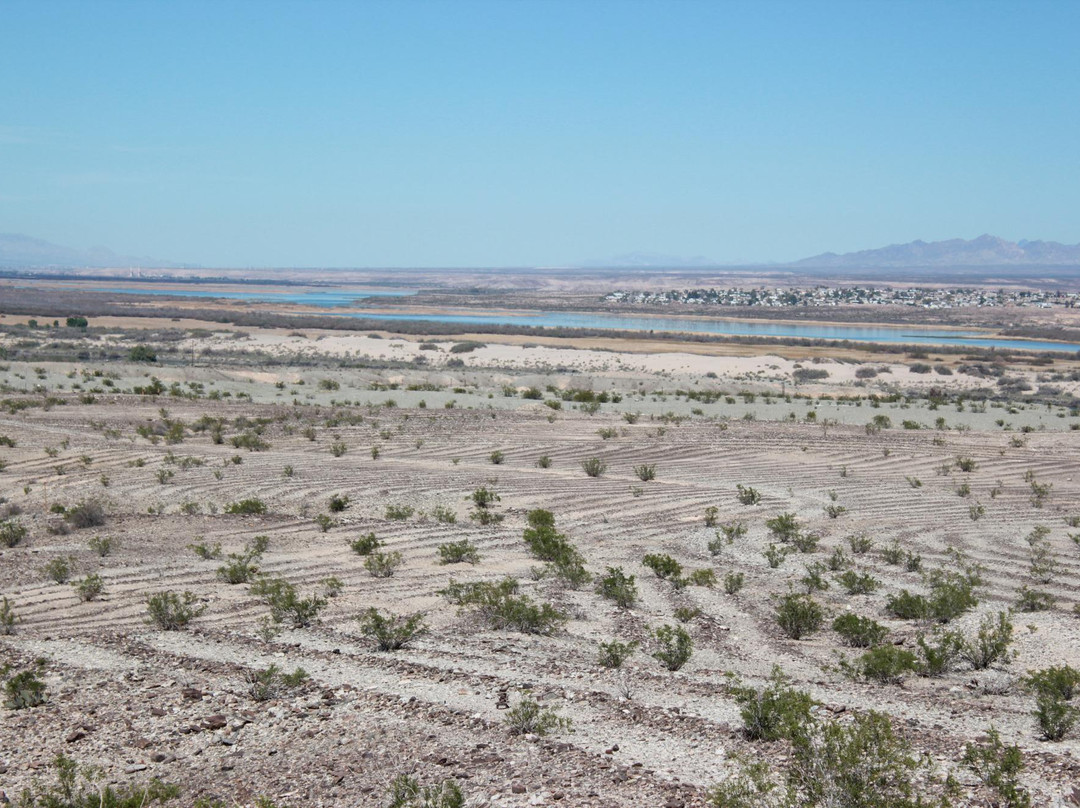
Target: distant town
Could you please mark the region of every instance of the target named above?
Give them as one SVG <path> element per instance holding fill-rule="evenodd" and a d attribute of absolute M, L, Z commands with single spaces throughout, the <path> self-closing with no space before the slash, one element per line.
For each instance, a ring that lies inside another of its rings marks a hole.
<path fill-rule="evenodd" d="M 614 290 L 603 298 L 606 302 L 649 305 L 690 304 L 713 306 L 781 308 L 788 307 L 834 307 L 856 305 L 900 305 L 933 309 L 1016 307 L 1050 308 L 1055 307 L 1074 308 L 1080 305 L 1080 293 L 1056 291 L 995 290 L 971 288 L 943 288 L 835 287 L 817 286 L 805 289 L 785 288 L 728 288 L 690 289 L 652 292 L 644 291 Z"/>

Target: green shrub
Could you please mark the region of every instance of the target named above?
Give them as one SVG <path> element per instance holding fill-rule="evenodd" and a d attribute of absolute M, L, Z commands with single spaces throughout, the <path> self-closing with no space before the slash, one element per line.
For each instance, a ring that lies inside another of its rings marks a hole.
<path fill-rule="evenodd" d="M 823 608 L 808 595 L 789 593 L 781 598 L 776 614 L 777 622 L 783 632 L 792 639 L 798 640 L 815 632 L 821 627 L 825 617 Z"/>
<path fill-rule="evenodd" d="M 191 550 L 203 560 L 210 560 L 219 559 L 222 554 L 222 549 L 219 543 L 211 545 L 204 542 L 188 544 L 186 548 Z"/>
<path fill-rule="evenodd" d="M 405 774 L 401 774 L 392 781 L 387 793 L 388 800 L 387 808 L 464 808 L 465 802 L 464 793 L 455 781 L 448 779 L 438 784 L 422 786 L 419 781 Z"/>
<path fill-rule="evenodd" d="M 541 455 L 538 459 L 536 464 L 539 468 L 546 469 L 551 467 L 552 461 L 550 457 L 546 455 Z"/>
<path fill-rule="evenodd" d="M 440 591 L 448 600 L 462 607 L 474 610 L 489 627 L 496 630 L 509 629 L 524 633 L 545 635 L 554 633 L 566 622 L 567 616 L 549 603 L 538 604 L 526 595 L 518 595 L 518 584 L 516 580 L 508 577 L 496 584 L 485 582 L 459 584 L 452 581 L 446 589 Z"/>
<path fill-rule="evenodd" d="M 788 556 L 796 550 L 789 546 L 784 546 L 770 543 L 763 554 L 770 568 L 778 568 Z"/>
<path fill-rule="evenodd" d="M 962 761 L 983 783 L 992 788 L 1000 800 L 996 804 L 1004 808 L 1030 808 L 1031 802 L 1030 794 L 1019 784 L 1018 777 L 1024 766 L 1022 753 L 1018 746 L 1004 746 L 997 730 L 992 727 L 987 731 L 988 739 L 985 743 L 972 743 L 966 744 Z"/>
<path fill-rule="evenodd" d="M 132 362 L 138 362 L 153 363 L 157 361 L 156 351 L 148 345 L 140 344 L 131 348 L 128 353 L 128 360 Z"/>
<path fill-rule="evenodd" d="M 300 628 L 310 626 L 320 612 L 327 604 L 327 599 L 315 595 L 305 598 L 301 598 L 292 584 L 280 577 L 261 577 L 254 582 L 250 588 L 251 594 L 259 598 L 270 607 L 271 617 L 274 623 L 290 622 L 294 627 Z"/>
<path fill-rule="evenodd" d="M 14 610 L 13 604 L 5 595 L 0 598 L 0 635 L 10 635 L 14 633 L 15 627 L 15 623 L 20 619 L 17 615 Z"/>
<path fill-rule="evenodd" d="M 201 615 L 207 608 L 205 604 L 197 606 L 198 598 L 188 590 L 181 594 L 171 591 L 165 591 L 148 596 L 146 601 L 149 622 L 166 631 L 182 630 L 195 618 Z"/>
<path fill-rule="evenodd" d="M 975 670 L 982 670 L 997 662 L 1009 663 L 1010 655 L 1008 649 L 1012 641 L 1013 627 L 1008 612 L 999 612 L 996 616 L 988 615 L 982 619 L 975 637 L 965 641 L 960 651 L 961 656 L 972 665 Z"/>
<path fill-rule="evenodd" d="M 350 548 L 357 554 L 363 556 L 368 556 L 382 546 L 382 542 L 376 538 L 374 532 L 370 532 L 360 536 L 350 543 Z"/>
<path fill-rule="evenodd" d="M 346 495 L 339 495 L 335 494 L 330 497 L 328 505 L 330 512 L 335 513 L 343 512 L 347 508 L 350 503 L 350 498 Z"/>
<path fill-rule="evenodd" d="M 415 513 L 415 509 L 412 505 L 396 504 L 388 504 L 385 510 L 385 518 L 388 520 L 406 520 L 412 517 Z"/>
<path fill-rule="evenodd" d="M 666 554 L 647 554 L 642 560 L 642 564 L 650 568 L 658 578 L 672 580 L 680 578 L 682 573 L 682 567 L 680 563 L 670 556 Z"/>
<path fill-rule="evenodd" d="M 439 546 L 438 550 L 441 565 L 463 563 L 477 564 L 480 560 L 480 555 L 475 545 L 467 538 L 456 542 L 449 542 Z"/>
<path fill-rule="evenodd" d="M 1080 717 L 1080 710 L 1070 703 L 1080 688 L 1080 672 L 1067 665 L 1052 667 L 1038 671 L 1033 671 L 1022 681 L 1027 689 L 1036 695 L 1036 705 L 1033 713 L 1044 739 L 1052 741 L 1061 740 L 1069 733 Z"/>
<path fill-rule="evenodd" d="M 246 676 L 248 683 L 248 693 L 256 702 L 263 702 L 283 696 L 286 691 L 299 687 L 309 678 L 307 672 L 298 667 L 292 674 L 283 673 L 276 665 L 272 664 L 267 669 L 249 671 Z"/>
<path fill-rule="evenodd" d="M 454 524 L 457 520 L 457 516 L 455 512 L 446 506 L 438 505 L 432 511 L 432 516 L 438 523 L 445 524 Z"/>
<path fill-rule="evenodd" d="M 28 669 L 16 673 L 6 680 L 4 685 L 5 701 L 4 707 L 15 710 L 31 708 L 42 705 L 47 701 L 47 689 L 45 683 L 38 678 L 39 669 Z M 0 668 L 0 675 L 6 675 L 10 667 Z"/>
<path fill-rule="evenodd" d="M 786 512 L 778 515 L 770 519 L 766 520 L 765 525 L 774 536 L 782 542 L 790 542 L 801 530 L 801 526 L 794 513 Z"/>
<path fill-rule="evenodd" d="M 738 684 L 729 685 L 726 690 L 740 706 L 740 714 L 744 722 L 744 732 L 750 740 L 774 741 L 781 739 L 792 739 L 801 733 L 811 720 L 811 712 L 814 702 L 808 693 L 793 688 L 779 666 L 774 666 L 767 685 L 761 690 Z"/>
<path fill-rule="evenodd" d="M 153 779 L 143 785 L 121 785 L 114 787 L 102 783 L 98 771 L 90 767 L 81 767 L 73 760 L 60 755 L 53 761 L 57 772 L 57 782 L 47 787 L 35 780 L 19 797 L 18 804 L 20 808 L 144 808 L 152 804 L 163 804 L 179 797 L 180 787 Z"/>
<path fill-rule="evenodd" d="M 426 633 L 427 629 L 423 614 L 415 613 L 410 615 L 382 614 L 376 608 L 371 608 L 356 618 L 360 623 L 360 631 L 366 637 L 372 640 L 380 651 L 395 651 L 404 647 L 414 639 Z"/>
<path fill-rule="evenodd" d="M 12 548 L 21 543 L 28 533 L 27 528 L 18 519 L 6 519 L 0 522 L 0 544 L 8 548 Z"/>
<path fill-rule="evenodd" d="M 723 581 L 723 587 L 726 594 L 731 595 L 737 594 L 743 587 L 745 583 L 745 575 L 741 572 L 728 571 L 724 576 Z"/>
<path fill-rule="evenodd" d="M 88 548 L 100 557 L 104 557 L 109 555 L 117 548 L 117 541 L 111 537 L 92 537 L 88 543 Z"/>
<path fill-rule="evenodd" d="M 747 487 L 737 484 L 737 498 L 740 503 L 744 505 L 756 505 L 760 503 L 762 497 L 760 493 L 752 487 Z"/>
<path fill-rule="evenodd" d="M 938 629 L 933 633 L 929 642 L 925 634 L 920 633 L 917 638 L 920 657 L 920 673 L 925 676 L 932 677 L 941 676 L 951 671 L 959 658 L 964 642 L 963 636 L 957 632 Z"/>
<path fill-rule="evenodd" d="M 669 671 L 677 671 L 682 668 L 692 655 L 693 647 L 692 639 L 687 631 L 679 626 L 664 625 L 656 629 L 653 633 L 658 645 L 652 656 L 661 662 Z"/>
<path fill-rule="evenodd" d="M 899 684 L 905 675 L 918 669 L 918 662 L 915 653 L 891 645 L 883 645 L 869 649 L 852 663 L 842 660 L 841 666 L 850 676 L 886 684 Z"/>
<path fill-rule="evenodd" d="M 694 570 L 687 576 L 687 582 L 691 585 L 712 588 L 716 582 L 716 575 L 714 570 L 706 568 Z"/>
<path fill-rule="evenodd" d="M 631 608 L 636 602 L 638 595 L 634 575 L 626 575 L 621 567 L 608 567 L 605 575 L 597 581 L 596 590 L 599 595 L 615 603 L 622 608 Z"/>
<path fill-rule="evenodd" d="M 642 464 L 634 467 L 634 474 L 642 481 L 654 481 L 656 474 L 656 468 L 655 464 Z"/>
<path fill-rule="evenodd" d="M 638 642 L 623 643 L 617 640 L 613 640 L 607 643 L 601 642 L 599 646 L 598 663 L 603 667 L 611 669 L 620 668 L 624 661 L 630 657 L 638 647 Z"/>
<path fill-rule="evenodd" d="M 924 619 L 930 615 L 930 604 L 924 596 L 911 593 L 906 589 L 895 595 L 890 596 L 886 602 L 886 611 L 897 618 L 909 620 Z"/>
<path fill-rule="evenodd" d="M 544 736 L 560 730 L 567 731 L 572 727 L 569 719 L 559 716 L 552 708 L 543 708 L 528 696 L 524 694 L 518 704 L 508 710 L 504 720 L 512 734 L 533 734 L 539 736 Z"/>
<path fill-rule="evenodd" d="M 86 602 L 95 600 L 104 594 L 105 590 L 105 585 L 103 579 L 97 574 L 91 574 L 86 576 L 82 579 L 73 583 L 77 595 L 80 601 Z"/>
<path fill-rule="evenodd" d="M 849 595 L 870 594 L 877 590 L 880 585 L 880 581 L 868 573 L 860 575 L 853 570 L 848 570 L 837 577 L 837 580 Z"/>
<path fill-rule="evenodd" d="M 71 565 L 75 558 L 65 558 L 59 557 L 50 560 L 42 569 L 43 574 L 49 579 L 58 584 L 66 583 L 69 579 L 72 571 Z"/>
<path fill-rule="evenodd" d="M 847 613 L 836 618 L 832 624 L 833 630 L 842 637 L 846 645 L 858 648 L 870 648 L 882 644 L 888 635 L 888 629 L 870 618 L 862 617 L 851 613 Z"/>
<path fill-rule="evenodd" d="M 718 523 L 719 509 L 715 506 L 708 506 L 704 512 L 704 522 L 706 527 L 715 527 Z"/>
<path fill-rule="evenodd" d="M 225 514 L 242 515 L 261 515 L 267 513 L 267 507 L 263 501 L 257 498 L 250 498 L 227 504 L 224 510 Z"/>
<path fill-rule="evenodd" d="M 365 569 L 375 578 L 387 578 L 393 576 L 397 568 L 403 564 L 404 560 L 402 554 L 396 551 L 385 553 L 381 551 L 375 551 L 367 555 L 364 564 Z"/>
<path fill-rule="evenodd" d="M 581 461 L 582 468 L 587 476 L 595 478 L 600 477 L 607 469 L 607 463 L 598 457 L 591 457 Z"/>
<path fill-rule="evenodd" d="M 1056 601 L 1055 597 L 1049 593 L 1030 589 L 1025 585 L 1020 589 L 1016 604 L 1017 611 L 1029 613 L 1033 612 L 1048 611 L 1053 609 Z"/>

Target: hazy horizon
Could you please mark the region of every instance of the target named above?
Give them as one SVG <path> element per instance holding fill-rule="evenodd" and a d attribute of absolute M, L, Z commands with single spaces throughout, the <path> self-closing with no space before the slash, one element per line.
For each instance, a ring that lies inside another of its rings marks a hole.
<path fill-rule="evenodd" d="M 83 250 L 103 244 L 117 253 L 213 267 L 569 267 L 636 253 L 703 259 L 727 266 L 781 263 L 813 256 L 991 233 L 1009 239 L 1080 243 L 1079 111 L 1072 102 L 1080 86 L 1072 33 L 1080 28 L 1080 6 L 1073 3 L 586 3 L 553 2 L 367 3 L 36 3 L 15 0 L 6 4 L 0 58 L 0 229 Z"/>

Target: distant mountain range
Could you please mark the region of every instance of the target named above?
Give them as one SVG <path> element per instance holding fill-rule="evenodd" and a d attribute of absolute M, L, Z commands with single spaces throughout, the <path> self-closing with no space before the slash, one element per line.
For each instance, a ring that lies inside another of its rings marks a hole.
<path fill-rule="evenodd" d="M 1022 240 L 1014 243 L 988 234 L 971 240 L 956 239 L 934 242 L 917 241 L 874 249 L 842 254 L 826 253 L 794 262 L 794 266 L 806 267 L 863 268 L 1006 266 L 1063 266 L 1080 265 L 1080 244 L 1068 245 L 1055 242 Z"/>
<path fill-rule="evenodd" d="M 150 258 L 119 255 L 104 247 L 99 247 L 83 250 L 55 244 L 20 234 L 0 233 L 0 267 L 11 268 L 152 268 L 175 268 L 191 266 L 175 262 Z"/>

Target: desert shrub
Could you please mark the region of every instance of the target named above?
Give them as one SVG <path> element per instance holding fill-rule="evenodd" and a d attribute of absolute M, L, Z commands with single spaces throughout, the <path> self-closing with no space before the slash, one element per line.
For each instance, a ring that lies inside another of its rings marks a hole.
<path fill-rule="evenodd" d="M 656 629 L 653 634 L 658 646 L 657 650 L 651 655 L 658 660 L 670 671 L 677 671 L 682 668 L 692 655 L 693 647 L 692 639 L 687 631 L 680 626 L 663 625 Z"/>
<path fill-rule="evenodd" d="M 185 591 L 181 594 L 171 591 L 166 591 L 149 595 L 146 600 L 148 616 L 148 621 L 162 630 L 171 631 L 183 629 L 195 618 L 202 614 L 206 609 L 206 604 L 196 605 L 199 601 L 193 593 Z"/>
<path fill-rule="evenodd" d="M 899 684 L 907 674 L 918 669 L 918 662 L 916 654 L 892 645 L 882 645 L 871 649 L 849 664 L 845 659 L 841 663 L 842 669 L 852 677 L 887 684 Z"/>
<path fill-rule="evenodd" d="M 801 526 L 794 513 L 786 512 L 766 520 L 765 525 L 773 535 L 781 542 L 789 542 L 801 531 Z"/>
<path fill-rule="evenodd" d="M 36 780 L 21 793 L 18 802 L 19 808 L 143 808 L 152 804 L 163 804 L 179 797 L 180 789 L 176 785 L 164 783 L 155 778 L 142 785 L 106 785 L 102 783 L 98 771 L 90 767 L 81 767 L 72 759 L 59 754 L 53 763 L 58 775 L 55 784 L 46 787 Z"/>
<path fill-rule="evenodd" d="M 0 635 L 10 635 L 14 633 L 15 628 L 15 623 L 20 619 L 15 612 L 13 604 L 6 596 L 0 597 Z"/>
<path fill-rule="evenodd" d="M 691 585 L 712 588 L 716 582 L 716 575 L 714 570 L 707 568 L 704 568 L 691 571 L 685 580 Z"/>
<path fill-rule="evenodd" d="M 64 518 L 73 528 L 82 529 L 104 525 L 105 521 L 104 507 L 98 500 L 85 500 L 67 509 Z"/>
<path fill-rule="evenodd" d="M 13 548 L 23 541 L 28 533 L 27 528 L 18 519 L 6 519 L 0 522 L 0 544 L 8 548 Z"/>
<path fill-rule="evenodd" d="M 342 440 L 335 440 L 330 443 L 329 449 L 333 457 L 342 457 L 347 451 L 347 446 Z M 377 459 L 378 456 L 377 447 L 373 447 L 373 459 Z"/>
<path fill-rule="evenodd" d="M 821 626 L 825 617 L 823 608 L 808 595 L 789 593 L 781 598 L 776 614 L 776 620 L 781 629 L 788 637 L 797 640 L 817 631 Z"/>
<path fill-rule="evenodd" d="M 489 459 L 492 464 L 498 465 L 503 463 L 505 459 L 505 453 L 499 450 L 495 450 L 489 455 Z"/>
<path fill-rule="evenodd" d="M 848 537 L 849 548 L 854 555 L 862 555 L 867 553 L 873 548 L 873 542 L 871 538 L 864 535 L 857 534 Z"/>
<path fill-rule="evenodd" d="M 793 688 L 779 666 L 774 666 L 766 686 L 760 690 L 736 683 L 727 686 L 727 691 L 739 705 L 746 735 L 750 740 L 772 741 L 795 738 L 811 720 L 811 712 L 814 702 L 808 693 Z"/>
<path fill-rule="evenodd" d="M 1011 659 L 1008 649 L 1013 637 L 1013 625 L 1007 612 L 999 612 L 996 616 L 988 615 L 982 619 L 974 638 L 965 640 L 960 650 L 960 656 L 970 663 L 975 670 L 982 670 L 999 661 L 1006 663 Z"/>
<path fill-rule="evenodd" d="M 723 582 L 723 587 L 726 594 L 731 595 L 737 594 L 743 587 L 745 583 L 745 575 L 741 572 L 729 571 L 724 575 Z"/>
<path fill-rule="evenodd" d="M 852 570 L 847 570 L 837 577 L 837 580 L 849 595 L 869 594 L 875 592 L 880 586 L 880 581 L 868 573 L 859 574 Z"/>
<path fill-rule="evenodd" d="M 150 346 L 143 344 L 139 344 L 131 348 L 128 353 L 128 360 L 132 362 L 139 362 L 152 363 L 157 361 L 156 351 Z"/>
<path fill-rule="evenodd" d="M 440 558 L 440 564 L 449 564 L 464 563 L 477 564 L 480 560 L 480 555 L 475 545 L 468 538 L 455 542 L 449 542 L 439 546 L 438 551 Z"/>
<path fill-rule="evenodd" d="M 830 518 L 835 519 L 847 512 L 847 508 L 841 505 L 831 503 L 824 506 L 823 510 Z"/>
<path fill-rule="evenodd" d="M 1016 604 L 1016 609 L 1021 612 L 1036 612 L 1052 610 L 1056 601 L 1055 597 L 1050 593 L 1029 589 L 1026 585 L 1021 587 L 1018 596 Z"/>
<path fill-rule="evenodd" d="M 1051 741 L 1061 740 L 1069 733 L 1080 717 L 1080 710 L 1070 703 L 1080 688 L 1080 672 L 1067 665 L 1029 672 L 1029 676 L 1024 678 L 1023 683 L 1026 689 L 1035 694 L 1036 702 L 1033 714 L 1044 738 Z"/>
<path fill-rule="evenodd" d="M 658 578 L 672 580 L 680 579 L 682 572 L 682 565 L 668 554 L 648 554 L 642 558 L 642 565 L 650 568 Z"/>
<path fill-rule="evenodd" d="M 537 463 L 536 462 L 537 467 L 544 469 L 551 467 L 552 463 L 551 456 L 543 455 L 538 458 Z"/>
<path fill-rule="evenodd" d="M 375 608 L 371 608 L 356 618 L 360 623 L 360 631 L 366 637 L 372 640 L 380 651 L 393 651 L 401 649 L 414 639 L 426 633 L 427 629 L 423 614 L 417 613 L 409 615 L 383 614 Z"/>
<path fill-rule="evenodd" d="M 69 579 L 72 571 L 71 566 L 74 558 L 67 558 L 59 557 L 50 560 L 42 569 L 43 574 L 49 579 L 58 584 L 66 583 Z"/>
<path fill-rule="evenodd" d="M 290 622 L 294 627 L 300 628 L 310 626 L 320 612 L 327 604 L 327 599 L 315 595 L 305 598 L 301 598 L 292 584 L 280 577 L 260 577 L 250 587 L 251 594 L 259 598 L 270 607 L 271 618 L 274 623 Z"/>
<path fill-rule="evenodd" d="M 820 536 L 814 532 L 808 532 L 806 533 L 798 532 L 792 536 L 791 541 L 792 546 L 798 551 L 805 554 L 814 553 L 820 540 Z"/>
<path fill-rule="evenodd" d="M 978 600 L 975 593 L 975 581 L 970 573 L 962 573 L 944 570 L 934 570 L 927 577 L 931 590 L 928 602 L 930 616 L 940 622 L 948 622 L 956 618 L 978 605 Z"/>
<path fill-rule="evenodd" d="M 382 546 L 382 542 L 376 537 L 373 531 L 360 536 L 350 543 L 350 548 L 357 554 L 363 556 L 368 556 Z"/>
<path fill-rule="evenodd" d="M 474 508 L 470 513 L 470 518 L 482 525 L 495 524 L 502 521 L 503 515 L 492 510 L 492 506 L 501 499 L 494 490 L 485 487 L 481 487 L 474 490 L 469 497 L 474 504 Z"/>
<path fill-rule="evenodd" d="M 235 448 L 243 448 L 249 451 L 264 451 L 270 448 L 270 443 L 265 440 L 259 434 L 254 431 L 249 430 L 230 438 L 231 445 Z"/>
<path fill-rule="evenodd" d="M 392 781 L 387 793 L 388 800 L 387 808 L 465 808 L 465 798 L 460 786 L 453 780 L 447 779 L 437 784 L 422 786 L 418 780 L 406 774 L 401 774 Z"/>
<path fill-rule="evenodd" d="M 392 577 L 398 567 L 405 563 L 402 554 L 396 551 L 385 553 L 381 551 L 375 551 L 367 555 L 363 565 L 373 577 L 380 578 Z"/>
<path fill-rule="evenodd" d="M 222 554 L 222 549 L 220 543 L 215 543 L 213 546 L 203 542 L 188 544 L 186 547 L 192 551 L 203 560 L 210 560 L 219 559 Z"/>
<path fill-rule="evenodd" d="M 958 469 L 963 472 L 968 473 L 975 471 L 978 465 L 976 460 L 972 458 L 964 456 L 958 456 L 955 462 Z"/>
<path fill-rule="evenodd" d="M 701 609 L 696 607 L 677 607 L 674 611 L 674 616 L 679 623 L 688 623 L 700 616 L 702 613 Z"/>
<path fill-rule="evenodd" d="M 704 515 L 704 522 L 706 527 L 715 527 L 718 523 L 719 509 L 715 506 L 709 506 L 705 508 Z"/>
<path fill-rule="evenodd" d="M 637 642 L 624 643 L 617 640 L 613 640 L 605 643 L 601 642 L 599 646 L 598 663 L 603 667 L 611 669 L 618 669 L 634 652 L 638 646 Z"/>
<path fill-rule="evenodd" d="M 234 585 L 246 583 L 254 577 L 258 568 L 253 562 L 253 558 L 247 555 L 235 554 L 229 554 L 227 563 L 217 569 L 217 574 L 220 579 L 229 584 Z"/>
<path fill-rule="evenodd" d="M 242 515 L 261 515 L 267 513 L 267 507 L 261 499 L 255 498 L 250 498 L 227 504 L 224 509 L 225 514 Z"/>
<path fill-rule="evenodd" d="M 776 569 L 781 565 L 788 555 L 795 552 L 795 548 L 788 546 L 783 546 L 770 543 L 763 554 L 770 568 Z"/>
<path fill-rule="evenodd" d="M 920 633 L 916 639 L 920 657 L 920 674 L 929 677 L 941 676 L 951 671 L 960 657 L 964 642 L 963 636 L 958 632 L 938 629 L 931 635 L 929 641 L 925 634 Z"/>
<path fill-rule="evenodd" d="M 115 539 L 111 537 L 94 537 L 89 540 L 88 545 L 89 549 L 97 555 L 103 557 L 110 555 L 117 548 L 117 543 Z"/>
<path fill-rule="evenodd" d="M 388 520 L 406 520 L 412 517 L 415 513 L 415 509 L 412 505 L 398 504 L 388 504 L 385 510 L 384 517 Z"/>
<path fill-rule="evenodd" d="M 80 601 L 86 602 L 95 600 L 105 593 L 105 585 L 103 579 L 97 574 L 91 574 L 86 576 L 82 579 L 73 583 L 77 595 Z"/>
<path fill-rule="evenodd" d="M 596 590 L 599 595 L 614 602 L 622 608 L 631 608 L 636 602 L 638 595 L 634 575 L 626 575 L 621 567 L 608 567 L 604 576 L 598 579 L 596 586 Z"/>
<path fill-rule="evenodd" d="M 316 515 L 313 520 L 323 533 L 328 532 L 330 528 L 334 526 L 336 522 L 333 518 L 326 514 L 320 514 Z"/>
<path fill-rule="evenodd" d="M 468 340 L 453 344 L 449 349 L 449 353 L 456 354 L 472 352 L 477 349 L 486 347 L 485 343 L 477 341 Z"/>
<path fill-rule="evenodd" d="M 992 789 L 1000 799 L 995 803 L 1003 808 L 1030 808 L 1031 804 L 1030 794 L 1019 784 L 1018 776 L 1024 765 L 1022 752 L 1017 745 L 1007 746 L 1003 744 L 997 730 L 992 727 L 987 731 L 988 740 L 982 743 L 966 743 L 962 763 L 969 769 L 986 785 Z"/>
<path fill-rule="evenodd" d="M 898 618 L 907 620 L 924 619 L 930 615 L 930 604 L 924 596 L 911 593 L 906 589 L 897 594 L 889 596 L 886 602 L 886 612 Z"/>
<path fill-rule="evenodd" d="M 533 734 L 541 737 L 560 730 L 567 731 L 572 727 L 569 719 L 560 716 L 552 708 L 544 708 L 528 696 L 524 694 L 517 705 L 509 709 L 504 720 L 512 734 Z"/>
<path fill-rule="evenodd" d="M 762 496 L 754 487 L 747 487 L 739 484 L 736 486 L 737 492 L 737 498 L 740 503 L 744 505 L 756 505 L 760 503 Z"/>
<path fill-rule="evenodd" d="M 825 565 L 828 570 L 835 572 L 842 570 L 850 566 L 852 562 L 842 548 L 836 547 L 826 560 Z"/>
<path fill-rule="evenodd" d="M 329 512 L 336 513 L 344 512 L 350 503 L 350 498 L 346 495 L 341 495 L 335 494 L 330 497 L 328 504 Z"/>
<path fill-rule="evenodd" d="M 655 464 L 642 464 L 634 467 L 634 474 L 642 481 L 654 481 L 656 473 L 656 468 Z"/>
<path fill-rule="evenodd" d="M 39 669 L 31 668 L 19 672 L 8 678 L 4 684 L 5 701 L 4 706 L 9 709 L 26 709 L 42 705 L 47 701 L 47 689 L 45 683 L 38 677 Z M 6 675 L 10 668 L 6 666 L 0 670 L 0 675 Z"/>
<path fill-rule="evenodd" d="M 438 505 L 432 511 L 432 516 L 438 523 L 445 524 L 454 524 L 457 520 L 457 516 L 455 512 L 446 506 Z"/>
<path fill-rule="evenodd" d="M 281 697 L 287 691 L 301 686 L 309 677 L 306 671 L 298 667 L 291 674 L 283 672 L 277 665 L 271 664 L 267 669 L 247 671 L 246 677 L 248 684 L 248 692 L 252 699 L 258 702 L 262 702 Z"/>
<path fill-rule="evenodd" d="M 550 575 L 570 588 L 577 589 L 591 582 L 592 578 L 591 574 L 585 569 L 583 556 L 573 547 L 568 547 L 568 549 L 551 562 L 545 565 L 544 573 Z"/>
<path fill-rule="evenodd" d="M 548 603 L 537 604 L 526 595 L 518 595 L 518 581 L 508 576 L 498 583 L 482 582 L 461 584 L 451 581 L 447 588 L 439 592 L 451 602 L 463 607 L 472 609 L 493 629 L 510 629 L 533 634 L 551 634 L 560 628 L 566 620 L 566 615 Z"/>
<path fill-rule="evenodd" d="M 862 617 L 851 613 L 847 613 L 836 618 L 832 624 L 832 628 L 844 641 L 846 645 L 858 648 L 870 648 L 882 644 L 888 635 L 888 629 L 870 618 Z"/>
<path fill-rule="evenodd" d="M 590 457 L 581 461 L 582 470 L 590 477 L 600 477 L 607 469 L 607 463 L 600 458 L 596 457 Z"/>

